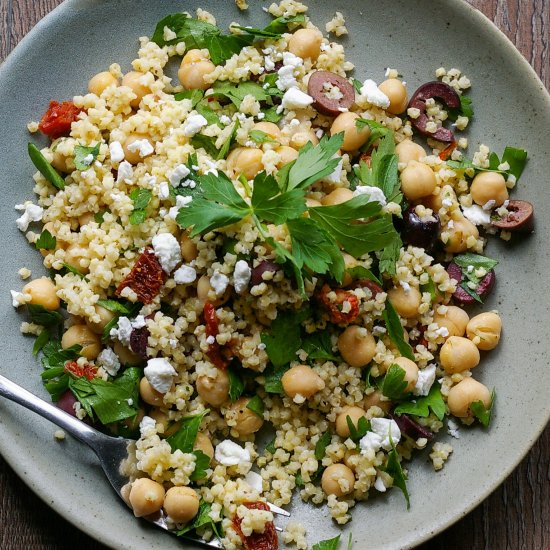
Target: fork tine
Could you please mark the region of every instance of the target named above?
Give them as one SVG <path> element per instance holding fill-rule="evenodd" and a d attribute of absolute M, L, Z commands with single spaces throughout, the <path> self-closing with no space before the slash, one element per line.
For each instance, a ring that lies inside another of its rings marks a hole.
<path fill-rule="evenodd" d="M 291 515 L 290 513 L 283 509 L 269 502 L 267 502 L 267 504 L 271 512 L 275 514 L 281 515 L 286 517 L 290 517 Z"/>

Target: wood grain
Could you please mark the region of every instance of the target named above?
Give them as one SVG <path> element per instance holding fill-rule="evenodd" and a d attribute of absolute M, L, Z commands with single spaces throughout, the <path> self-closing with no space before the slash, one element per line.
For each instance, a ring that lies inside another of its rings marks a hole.
<path fill-rule="evenodd" d="M 428 543 L 420 546 L 420 550 L 546 550 L 550 548 L 550 523 L 548 519 L 550 511 L 550 428 L 547 428 L 537 443 L 515 471 L 492 495 L 463 519 Z M 104 547 L 76 529 L 55 513 L 26 487 L 0 456 L 0 550 L 59 550 L 73 548 L 84 550 L 100 550 Z M 550 0 L 467 0 L 470 4 L 480 10 L 500 28 L 516 46 L 540 76 L 546 87 L 550 89 Z M 0 0 L 0 62 L 16 46 L 19 41 L 35 24 L 62 0 Z"/>

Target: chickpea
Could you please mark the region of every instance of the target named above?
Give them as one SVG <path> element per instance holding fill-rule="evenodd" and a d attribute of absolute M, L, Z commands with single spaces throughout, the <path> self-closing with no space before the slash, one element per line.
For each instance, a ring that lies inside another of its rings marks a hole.
<path fill-rule="evenodd" d="M 423 147 L 409 139 L 407 139 L 399 143 L 396 147 L 396 153 L 398 156 L 399 163 L 408 164 L 409 161 L 413 160 L 418 161 L 427 155 Z"/>
<path fill-rule="evenodd" d="M 342 409 L 342 411 L 337 415 L 335 424 L 336 428 L 336 433 L 340 436 L 344 438 L 348 438 L 350 436 L 350 432 L 347 420 L 347 417 L 349 417 L 354 427 L 357 428 L 360 418 L 366 418 L 366 414 L 365 410 L 357 406 L 347 406 Z"/>
<path fill-rule="evenodd" d="M 370 128 L 367 126 L 360 130 L 356 126 L 356 120 L 361 117 L 356 113 L 350 112 L 343 112 L 335 118 L 330 129 L 331 136 L 343 132 L 344 132 L 344 140 L 341 149 L 344 151 L 352 151 L 357 149 L 366 143 L 370 135 Z"/>
<path fill-rule="evenodd" d="M 65 254 L 64 261 L 68 264 L 72 266 L 82 273 L 86 275 L 89 271 L 89 262 L 86 256 L 86 249 L 76 244 L 72 244 L 66 249 Z"/>
<path fill-rule="evenodd" d="M 289 397 L 293 398 L 298 394 L 306 398 L 310 397 L 325 387 L 325 383 L 321 377 L 310 367 L 306 365 L 297 365 L 286 371 L 281 380 L 284 391 Z"/>
<path fill-rule="evenodd" d="M 236 176 L 243 174 L 248 180 L 252 180 L 256 175 L 258 173 L 263 170 L 263 165 L 262 161 L 263 153 L 261 149 L 248 148 L 242 147 L 236 147 L 227 157 L 227 166 Z"/>
<path fill-rule="evenodd" d="M 276 141 L 280 141 L 281 135 L 280 129 L 275 123 L 269 122 L 262 122 L 255 123 L 252 130 L 257 130 L 267 134 L 267 136 Z"/>
<path fill-rule="evenodd" d="M 302 148 L 310 141 L 314 146 L 318 144 L 319 141 L 314 131 L 310 129 L 306 131 L 299 131 L 293 134 L 291 138 L 289 143 L 291 147 L 299 151 Z"/>
<path fill-rule="evenodd" d="M 176 523 L 187 523 L 197 515 L 199 507 L 199 497 L 196 491 L 189 487 L 179 486 L 168 488 L 164 501 L 164 509 L 167 515 Z"/>
<path fill-rule="evenodd" d="M 356 457 L 359 457 L 360 453 L 355 449 L 348 449 L 345 451 L 344 460 L 344 464 L 353 471 L 355 472 L 356 469 L 357 459 Z"/>
<path fill-rule="evenodd" d="M 185 54 L 182 59 L 182 64 L 189 64 L 196 63 L 202 61 L 208 60 L 207 54 L 201 50 L 197 49 L 192 49 L 188 51 Z"/>
<path fill-rule="evenodd" d="M 213 72 L 216 67 L 210 60 L 204 59 L 189 62 L 189 52 L 182 60 L 181 66 L 178 71 L 178 77 L 182 85 L 188 90 L 198 89 L 205 90 L 209 88 L 211 84 L 205 81 L 205 77 Z"/>
<path fill-rule="evenodd" d="M 306 197 L 306 205 L 309 207 L 317 207 L 322 206 L 321 202 L 317 200 L 312 198 Z"/>
<path fill-rule="evenodd" d="M 110 72 L 106 71 L 99 73 L 95 75 L 89 80 L 88 87 L 89 92 L 98 96 L 102 94 L 104 90 L 111 86 L 117 86 L 118 82 L 117 78 L 113 76 Z"/>
<path fill-rule="evenodd" d="M 373 336 L 366 328 L 353 325 L 347 327 L 340 335 L 338 339 L 338 348 L 344 360 L 352 367 L 360 368 L 366 366 L 373 358 L 376 352 L 376 343 Z"/>
<path fill-rule="evenodd" d="M 450 336 L 440 349 L 440 362 L 445 371 L 450 374 L 457 373 L 472 369 L 478 365 L 480 361 L 480 356 L 479 351 L 475 344 L 470 340 L 466 338 L 458 336 Z"/>
<path fill-rule="evenodd" d="M 142 377 L 140 381 L 139 388 L 140 395 L 144 402 L 150 405 L 158 407 L 164 406 L 164 395 L 153 388 L 149 382 L 146 377 Z"/>
<path fill-rule="evenodd" d="M 119 358 L 121 364 L 129 366 L 133 366 L 141 364 L 144 361 L 141 357 L 133 352 L 119 341 L 118 340 L 113 343 L 113 350 Z"/>
<path fill-rule="evenodd" d="M 462 217 L 457 220 L 454 220 L 452 227 L 447 227 L 445 230 L 449 236 L 447 241 L 444 246 L 445 250 L 452 253 L 457 253 L 466 251 L 468 248 L 468 239 L 472 236 L 477 239 L 479 237 L 479 233 L 475 225 L 464 217 Z"/>
<path fill-rule="evenodd" d="M 196 388 L 199 395 L 205 402 L 212 406 L 219 407 L 229 398 L 229 375 L 224 371 L 218 369 L 216 373 L 216 378 L 212 378 L 204 375 L 197 377 L 196 384 Z"/>
<path fill-rule="evenodd" d="M 347 270 L 351 269 L 357 266 L 357 259 L 347 253 L 342 254 L 343 257 L 346 271 L 343 278 L 342 284 L 343 288 L 349 285 L 353 282 L 353 278 Z M 314 206 L 309 204 L 306 197 L 306 204 L 309 206 Z M 320 202 L 319 204 L 315 206 L 320 206 Z"/>
<path fill-rule="evenodd" d="M 355 479 L 353 471 L 347 466 L 343 464 L 332 464 L 323 471 L 321 482 L 322 488 L 327 495 L 331 495 L 332 494 L 338 497 L 341 497 L 352 492 L 354 487 Z"/>
<path fill-rule="evenodd" d="M 438 327 L 446 327 L 450 336 L 463 336 L 466 331 L 466 326 L 469 321 L 469 316 L 464 310 L 456 306 L 447 306 L 447 310 L 445 314 L 440 314 L 436 312 L 432 320 L 440 326 Z"/>
<path fill-rule="evenodd" d="M 78 218 L 78 222 L 80 227 L 84 226 L 95 221 L 94 214 L 91 212 L 85 212 L 85 213 L 79 216 Z"/>
<path fill-rule="evenodd" d="M 257 432 L 262 426 L 264 422 L 263 418 L 247 407 L 250 400 L 248 397 L 241 397 L 234 402 L 228 405 L 224 413 L 226 420 L 231 418 L 235 421 L 235 425 L 231 428 L 236 431 L 239 436 L 246 436 Z"/>
<path fill-rule="evenodd" d="M 150 94 L 151 92 L 148 86 L 145 86 L 141 81 L 145 74 L 140 72 L 132 71 L 125 74 L 122 80 L 122 86 L 126 86 L 130 88 L 137 97 L 130 101 L 130 106 L 133 108 L 138 108 L 140 103 L 144 96 Z"/>
<path fill-rule="evenodd" d="M 401 174 L 401 188 L 405 196 L 410 202 L 424 197 L 432 195 L 435 190 L 437 182 L 435 174 L 429 166 L 415 160 L 410 160 Z"/>
<path fill-rule="evenodd" d="M 63 335 L 61 341 L 62 348 L 66 349 L 74 345 L 78 345 L 83 346 L 79 354 L 89 360 L 93 360 L 97 358 L 102 349 L 100 336 L 92 331 L 88 326 L 78 324 L 70 327 Z"/>
<path fill-rule="evenodd" d="M 100 319 L 98 322 L 93 322 L 89 319 L 86 319 L 86 324 L 94 333 L 102 335 L 104 329 L 108 323 L 114 319 L 115 313 L 99 305 L 95 305 L 94 308 L 97 315 L 99 315 Z"/>
<path fill-rule="evenodd" d="M 42 277 L 31 281 L 24 286 L 21 293 L 28 294 L 31 296 L 30 304 L 39 305 L 48 310 L 57 310 L 60 306 L 60 301 L 56 294 L 56 288 L 52 280 L 46 277 Z"/>
<path fill-rule="evenodd" d="M 386 111 L 392 114 L 397 115 L 401 114 L 407 109 L 408 101 L 408 97 L 407 90 L 404 84 L 401 80 L 395 78 L 391 78 L 384 81 L 378 86 L 379 90 L 387 96 L 390 101 L 390 104 Z"/>
<path fill-rule="evenodd" d="M 375 406 L 378 407 L 387 413 L 391 410 L 392 402 L 383 396 L 383 395 L 379 390 L 375 390 L 375 391 L 367 395 L 363 400 L 363 406 L 366 411 Z"/>
<path fill-rule="evenodd" d="M 50 164 L 58 171 L 64 173 L 70 173 L 74 167 L 74 163 L 71 158 L 61 153 L 58 149 L 58 145 L 62 142 L 64 138 L 60 138 L 51 143 L 50 149 L 52 152 L 52 160 Z"/>
<path fill-rule="evenodd" d="M 214 449 L 210 437 L 202 432 L 198 432 L 196 438 L 194 445 L 193 450 L 200 450 L 212 460 L 214 456 Z"/>
<path fill-rule="evenodd" d="M 469 414 L 469 409 L 472 403 L 480 401 L 488 408 L 491 403 L 491 395 L 489 389 L 483 384 L 470 377 L 464 379 L 450 389 L 447 402 L 452 415 L 459 417 L 467 417 Z"/>
<path fill-rule="evenodd" d="M 502 174 L 495 172 L 479 172 L 473 179 L 470 189 L 471 196 L 474 202 L 482 206 L 491 201 L 495 201 L 495 206 L 501 206 L 509 197 L 508 191 L 506 185 L 506 181 Z"/>
<path fill-rule="evenodd" d="M 337 188 L 321 199 L 321 204 L 325 206 L 341 204 L 350 200 L 353 198 L 353 193 L 350 189 L 344 188 Z"/>
<path fill-rule="evenodd" d="M 132 133 L 127 137 L 122 146 L 124 151 L 125 159 L 130 163 L 135 165 L 142 161 L 146 157 L 142 157 L 139 150 L 134 148 L 130 149 L 129 146 L 130 146 L 137 141 L 147 140 L 150 144 L 151 143 L 149 139 L 144 135 Z"/>
<path fill-rule="evenodd" d="M 317 59 L 320 53 L 320 49 L 322 38 L 322 33 L 316 29 L 307 28 L 303 28 L 296 31 L 289 40 L 288 45 L 289 51 L 295 55 L 304 59 L 309 57 L 313 62 Z"/>
<path fill-rule="evenodd" d="M 400 316 L 407 319 L 415 317 L 418 315 L 418 311 L 421 301 L 422 296 L 420 292 L 416 287 L 412 286 L 405 288 L 400 285 L 395 287 L 394 287 L 388 291 L 388 298 Z"/>
<path fill-rule="evenodd" d="M 214 299 L 209 298 L 210 291 L 214 292 L 214 291 L 210 283 L 210 278 L 206 275 L 202 275 L 199 279 L 197 283 L 197 297 L 203 302 L 207 301 L 211 303 L 216 307 L 221 305 L 228 301 L 230 297 L 231 293 L 231 289 L 229 286 L 223 294 Z"/>
<path fill-rule="evenodd" d="M 412 392 L 415 386 L 418 379 L 418 374 L 419 370 L 417 365 L 411 360 L 405 357 L 397 357 L 393 362 L 405 371 L 405 375 L 404 380 L 408 383 L 404 391 L 406 393 Z"/>
<path fill-rule="evenodd" d="M 291 147 L 287 146 L 281 146 L 274 150 L 280 155 L 281 159 L 277 164 L 277 168 L 281 168 L 285 165 L 297 159 L 299 154 L 297 150 Z"/>
<path fill-rule="evenodd" d="M 496 313 L 490 312 L 484 312 L 472 318 L 467 325 L 466 330 L 469 339 L 481 350 L 493 350 L 498 344 L 500 339 L 502 327 L 502 322 L 500 318 Z"/>
<path fill-rule="evenodd" d="M 433 194 L 429 196 L 422 199 L 422 204 L 426 207 L 431 209 L 437 213 L 443 206 L 443 201 L 446 199 L 452 203 L 457 203 L 457 198 L 455 193 L 453 189 L 448 185 L 446 185 L 437 192 L 437 194 Z"/>
<path fill-rule="evenodd" d="M 129 495 L 130 504 L 136 517 L 141 517 L 149 515 L 159 511 L 163 506 L 165 495 L 165 490 L 162 485 L 148 478 L 138 478 L 133 483 Z"/>
<path fill-rule="evenodd" d="M 198 249 L 196 244 L 189 236 L 187 232 L 183 232 L 180 238 L 180 248 L 182 257 L 185 262 L 190 262 L 196 259 L 198 255 Z"/>

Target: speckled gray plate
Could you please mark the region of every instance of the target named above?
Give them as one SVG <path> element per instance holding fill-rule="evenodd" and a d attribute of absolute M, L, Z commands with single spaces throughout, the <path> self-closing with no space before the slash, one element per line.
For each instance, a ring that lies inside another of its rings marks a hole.
<path fill-rule="evenodd" d="M 491 429 L 461 429 L 462 439 L 452 441 L 455 451 L 443 471 L 435 474 L 424 453 L 409 465 L 411 509 L 407 512 L 402 495 L 396 490 L 359 505 L 353 511 L 354 520 L 344 530 L 352 533 L 357 549 L 408 548 L 426 540 L 466 514 L 500 484 L 531 447 L 549 419 L 547 326 L 550 319 L 550 293 L 542 287 L 550 270 L 548 239 L 550 200 L 547 189 L 550 160 L 546 149 L 550 139 L 550 98 L 533 71 L 505 37 L 481 15 L 460 0 L 375 1 L 311 0 L 312 18 L 322 29 L 337 9 L 345 14 L 350 36 L 343 40 L 350 60 L 356 64 L 356 77 L 383 80 L 385 66 L 399 68 L 411 90 L 434 77 L 434 70 L 440 66 L 461 68 L 475 83 L 471 93 L 476 115 L 469 134 L 471 152 L 482 142 L 500 154 L 507 144 L 526 148 L 531 158 L 514 196 L 532 201 L 538 213 L 536 233 L 519 242 L 490 244 L 489 253 L 500 260 L 497 287 L 486 307 L 500 309 L 505 325 L 501 346 L 485 357 L 475 376 L 498 392 L 496 411 Z M 88 77 L 118 61 L 126 71 L 137 51 L 139 35 L 151 35 L 157 21 L 169 13 L 200 6 L 214 13 L 222 29 L 236 19 L 247 25 L 261 26 L 268 18 L 256 0 L 249 11 L 239 14 L 232 1 L 207 0 L 188 2 L 164 0 L 68 0 L 38 24 L 9 57 L 0 71 L 0 108 L 2 112 L 0 163 L 1 276 L 0 315 L 0 372 L 39 395 L 48 398 L 40 383 L 38 361 L 31 356 L 32 340 L 21 335 L 18 328 L 22 318 L 11 306 L 9 289 L 22 287 L 17 272 L 21 266 L 31 267 L 35 275 L 41 272 L 40 259 L 16 228 L 13 205 L 32 198 L 32 166 L 26 155 L 26 122 L 39 119 L 50 99 L 66 99 L 86 91 Z M 185 546 L 180 540 L 135 519 L 112 492 L 91 452 L 72 439 L 55 443 L 51 424 L 12 404 L 0 401 L 0 451 L 25 482 L 58 512 L 99 541 L 116 548 L 163 550 Z M 311 542 L 335 536 L 339 532 L 325 509 L 296 502 L 291 509 L 294 520 L 305 522 Z"/>

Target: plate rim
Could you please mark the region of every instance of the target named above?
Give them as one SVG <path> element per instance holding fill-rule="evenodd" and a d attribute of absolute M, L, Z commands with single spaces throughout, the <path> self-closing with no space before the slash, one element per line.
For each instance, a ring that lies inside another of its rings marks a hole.
<path fill-rule="evenodd" d="M 500 473 L 498 482 L 484 489 L 451 516 L 441 518 L 416 538 L 400 547 L 404 549 L 414 548 L 431 539 L 461 520 L 499 488 L 533 448 L 550 421 L 550 403 L 546 411 L 546 419 L 542 414 L 540 423 L 535 426 L 528 444 Z M 46 484 L 40 484 L 38 474 L 33 476 L 32 471 L 26 471 L 24 466 L 19 466 L 16 448 L 10 453 L 10 446 L 3 446 L 0 438 L 0 454 L 22 482 L 51 509 L 82 532 L 106 546 L 114 549 L 119 548 L 116 541 L 112 541 L 105 532 L 70 513 L 69 506 L 58 500 L 52 500 Z M 519 63 L 537 85 L 540 97 L 545 103 L 544 108 L 550 111 L 550 93 L 535 70 L 506 34 L 498 28 L 492 20 L 465 0 L 440 0 L 442 9 L 449 5 L 453 5 L 453 9 L 461 11 L 463 15 L 473 17 L 500 41 L 499 46 L 504 48 L 512 63 Z M 63 0 L 60 4 L 39 20 L 8 54 L 0 66 L 0 79 L 17 62 L 17 58 L 30 44 L 43 28 L 51 24 L 67 10 L 94 3 L 97 0 Z"/>

